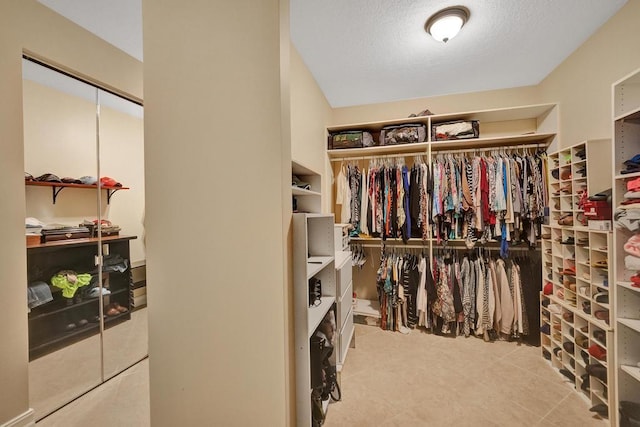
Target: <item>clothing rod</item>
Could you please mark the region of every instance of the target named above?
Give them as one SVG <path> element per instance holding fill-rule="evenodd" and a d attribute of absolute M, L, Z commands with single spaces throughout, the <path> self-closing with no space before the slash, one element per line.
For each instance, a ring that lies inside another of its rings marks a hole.
<path fill-rule="evenodd" d="M 330 159 L 331 162 L 344 161 L 352 161 L 373 159 L 396 158 L 403 158 L 408 157 L 423 156 L 427 157 L 428 153 L 425 151 L 421 152 L 412 152 L 397 154 L 384 154 L 364 156 L 350 157 L 334 158 Z"/>
<path fill-rule="evenodd" d="M 431 150 L 433 155 L 439 154 L 475 152 L 484 152 L 504 150 L 510 150 L 514 151 L 534 148 L 538 149 L 542 148 L 545 149 L 548 147 L 544 144 L 532 144 L 494 147 L 482 147 L 463 149 L 443 149 L 441 150 L 437 148 L 437 143 L 433 143 Z M 331 162 L 346 161 L 352 160 L 352 161 L 373 159 L 406 157 L 417 156 L 428 156 L 428 152 L 407 152 L 409 153 L 391 154 L 385 154 L 361 156 L 334 158 L 329 159 Z"/>
<path fill-rule="evenodd" d="M 476 249 L 495 250 L 500 250 L 500 246 L 475 246 L 469 249 L 470 248 L 460 246 L 454 247 L 452 246 L 436 245 L 431 246 L 435 249 L 440 249 L 463 250 L 467 250 L 471 251 Z M 534 247 L 508 246 L 508 252 L 515 251 L 541 251 L 539 246 Z"/>
<path fill-rule="evenodd" d="M 405 244 L 401 242 L 378 243 L 380 244 L 368 243 L 362 243 L 354 242 L 350 244 L 366 248 L 375 248 L 379 249 L 383 246 L 404 248 L 411 249 L 430 249 L 428 244 L 421 245 L 409 244 Z M 447 249 L 459 251 L 464 250 L 469 250 L 471 251 L 476 249 L 495 250 L 500 250 L 500 246 L 489 246 L 477 245 L 470 249 L 465 246 L 435 245 L 431 245 L 432 249 Z M 513 246 L 509 246 L 508 251 L 540 251 L 541 249 L 539 246 L 531 247 Z"/>
<path fill-rule="evenodd" d="M 436 155 L 441 153 L 445 154 L 454 153 L 477 152 L 485 152 L 505 150 L 506 151 L 516 151 L 524 149 L 536 148 L 538 149 L 542 147 L 546 150 L 547 146 L 543 144 L 533 144 L 519 145 L 509 146 L 487 147 L 483 147 L 464 149 L 446 149 L 440 150 L 436 148 L 437 144 L 432 150 L 432 154 Z"/>

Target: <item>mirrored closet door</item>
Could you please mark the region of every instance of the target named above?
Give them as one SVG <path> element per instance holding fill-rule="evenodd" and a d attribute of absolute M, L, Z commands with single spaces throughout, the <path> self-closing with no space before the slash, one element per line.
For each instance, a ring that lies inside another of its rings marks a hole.
<path fill-rule="evenodd" d="M 28 297 L 30 406 L 35 410 L 36 419 L 40 419 L 147 356 L 146 289 L 144 269 L 143 221 L 144 205 L 142 107 L 43 65 L 24 59 L 23 64 L 23 90 L 27 256 Z"/>

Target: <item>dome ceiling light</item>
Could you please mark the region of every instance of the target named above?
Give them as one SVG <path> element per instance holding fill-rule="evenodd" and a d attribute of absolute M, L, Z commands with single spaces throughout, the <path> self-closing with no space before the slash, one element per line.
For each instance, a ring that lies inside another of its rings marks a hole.
<path fill-rule="evenodd" d="M 445 8 L 431 16 L 425 23 L 425 31 L 431 35 L 434 39 L 445 43 L 456 36 L 469 18 L 469 11 L 466 7 L 460 6 Z"/>

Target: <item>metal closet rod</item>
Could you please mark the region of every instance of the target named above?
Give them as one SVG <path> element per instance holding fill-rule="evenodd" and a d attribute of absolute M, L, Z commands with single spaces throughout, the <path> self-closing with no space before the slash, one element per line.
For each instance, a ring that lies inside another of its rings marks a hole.
<path fill-rule="evenodd" d="M 351 157 L 335 158 L 330 159 L 331 162 L 344 161 L 352 161 L 372 159 L 398 158 L 400 158 L 415 156 L 428 156 L 428 152 L 424 151 L 422 152 L 413 152 L 398 154 L 384 154 L 364 156 Z"/>
<path fill-rule="evenodd" d="M 432 147 L 431 151 L 431 155 L 474 152 L 485 152 L 505 150 L 510 150 L 514 151 L 533 148 L 539 149 L 541 148 L 547 148 L 543 145 L 539 144 L 528 144 L 526 145 L 505 146 L 495 147 L 483 147 L 464 149 L 446 149 L 440 150 L 436 148 Z M 345 157 L 337 158 L 331 158 L 330 162 L 347 161 L 352 161 L 372 159 L 407 157 L 416 156 L 429 156 L 429 151 L 424 152 L 412 152 L 397 154 L 383 154 L 364 156 Z M 437 143 L 435 143 L 435 144 L 437 148 Z"/>
<path fill-rule="evenodd" d="M 460 251 L 466 251 L 478 249 L 492 250 L 500 250 L 500 246 L 489 246 L 477 245 L 470 249 L 465 246 L 441 245 L 443 244 L 437 245 L 435 244 L 430 247 L 436 249 L 446 249 Z M 430 248 L 429 244 L 420 245 L 410 244 L 404 244 L 401 242 L 389 242 L 384 244 L 385 247 L 395 247 L 411 249 L 428 249 Z M 542 249 L 538 246 L 532 248 L 520 246 L 509 246 L 508 251 L 539 251 Z M 378 244 L 370 243 L 362 243 L 354 242 L 353 245 L 365 248 L 374 248 L 379 249 L 382 247 L 382 243 Z"/>
<path fill-rule="evenodd" d="M 534 148 L 539 149 L 542 146 L 539 144 L 528 144 L 526 145 L 507 146 L 491 147 L 483 147 L 477 148 L 461 149 L 439 150 L 436 148 L 431 148 L 432 155 L 443 154 L 457 153 L 474 152 L 485 152 L 505 150 L 516 151 L 526 149 Z"/>

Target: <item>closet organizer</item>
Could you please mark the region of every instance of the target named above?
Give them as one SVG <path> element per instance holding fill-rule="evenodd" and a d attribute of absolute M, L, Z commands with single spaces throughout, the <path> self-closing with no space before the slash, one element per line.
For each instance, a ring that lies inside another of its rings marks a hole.
<path fill-rule="evenodd" d="M 556 142 L 557 106 L 549 104 L 336 126 L 328 129 L 329 133 L 357 129 L 369 131 L 375 136 L 384 126 L 408 123 L 423 123 L 428 131 L 426 142 L 352 149 L 327 150 L 333 166 L 336 218 L 352 226 L 351 241 L 356 253 L 364 252 L 357 247 L 378 248 L 367 255 L 372 261 L 354 270 L 353 285 L 358 298 L 354 314 L 375 318 L 384 329 L 406 332 L 417 326 L 425 326 L 437 333 L 478 334 L 488 339 L 499 333 L 515 337 L 528 335 L 534 344 L 538 342 L 540 271 L 539 252 L 535 250 L 546 205 L 545 149 Z M 437 141 L 431 131 L 432 125 L 459 120 L 478 120 L 480 137 L 474 139 Z M 536 332 L 529 334 L 530 325 L 534 326 Z"/>

